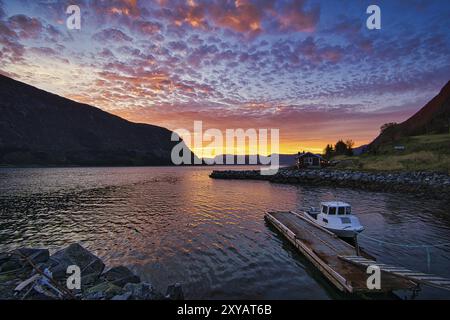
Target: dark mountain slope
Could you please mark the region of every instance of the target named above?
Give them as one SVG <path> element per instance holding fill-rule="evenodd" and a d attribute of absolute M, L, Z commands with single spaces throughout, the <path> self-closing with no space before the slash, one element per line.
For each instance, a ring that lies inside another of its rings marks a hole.
<path fill-rule="evenodd" d="M 157 126 L 133 123 L 94 107 L 72 101 L 0 75 L 0 165 L 171 165 L 170 157 L 172 148 L 177 142 L 171 142 L 171 131 Z"/>
<path fill-rule="evenodd" d="M 398 140 L 404 137 L 428 134 L 449 133 L 450 117 L 450 80 L 442 89 L 438 95 L 429 102 L 419 111 L 407 120 L 399 124 L 389 127 L 380 134 L 370 145 L 370 150 L 376 150 L 383 144 Z"/>

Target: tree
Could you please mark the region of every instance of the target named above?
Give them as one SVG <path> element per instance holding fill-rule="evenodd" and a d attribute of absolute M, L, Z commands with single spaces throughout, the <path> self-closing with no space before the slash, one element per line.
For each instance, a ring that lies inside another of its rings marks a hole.
<path fill-rule="evenodd" d="M 343 140 L 339 140 L 335 145 L 335 154 L 338 155 L 343 155 L 347 154 L 347 146 L 345 142 Z"/>
<path fill-rule="evenodd" d="M 380 128 L 380 132 L 382 133 L 387 129 L 388 129 L 397 125 L 397 123 L 393 122 L 389 122 L 391 123 L 386 123 L 381 126 Z"/>
<path fill-rule="evenodd" d="M 327 144 L 326 148 L 324 150 L 324 155 L 326 159 L 330 159 L 332 156 L 334 152 L 333 146 L 329 144 Z"/>
<path fill-rule="evenodd" d="M 355 144 L 353 140 L 349 139 L 345 141 L 345 143 L 347 147 L 347 152 L 345 153 L 349 156 L 353 156 L 353 148 Z"/>

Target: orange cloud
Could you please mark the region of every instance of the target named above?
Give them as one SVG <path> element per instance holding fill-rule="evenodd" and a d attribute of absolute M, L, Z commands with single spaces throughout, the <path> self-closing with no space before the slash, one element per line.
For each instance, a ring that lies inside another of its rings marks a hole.
<path fill-rule="evenodd" d="M 257 32 L 261 31 L 261 23 L 263 16 L 263 12 L 264 8 L 255 5 L 249 1 L 241 0 L 234 1 L 234 6 L 224 8 L 220 6 L 210 6 L 210 11 L 214 22 L 219 26 L 229 28 L 235 31 L 242 32 Z"/>

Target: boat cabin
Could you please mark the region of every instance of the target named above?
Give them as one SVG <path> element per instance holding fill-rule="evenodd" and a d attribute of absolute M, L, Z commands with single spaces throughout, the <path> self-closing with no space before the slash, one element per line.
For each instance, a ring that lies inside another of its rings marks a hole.
<path fill-rule="evenodd" d="M 299 151 L 297 158 L 296 156 L 296 164 L 298 169 L 305 168 L 312 168 L 319 169 L 327 165 L 328 165 L 328 161 L 320 155 L 311 153 L 312 152 L 304 152 L 300 153 Z"/>
<path fill-rule="evenodd" d="M 351 205 L 347 203 L 338 201 L 334 201 L 336 202 L 322 202 L 321 205 L 320 212 L 324 214 L 331 215 L 351 215 Z"/>

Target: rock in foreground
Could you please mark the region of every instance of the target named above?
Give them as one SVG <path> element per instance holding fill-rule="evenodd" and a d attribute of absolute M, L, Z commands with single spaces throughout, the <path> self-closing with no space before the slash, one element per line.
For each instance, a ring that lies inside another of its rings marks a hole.
<path fill-rule="evenodd" d="M 140 278 L 125 266 L 117 266 L 105 271 L 105 265 L 101 259 L 97 257 L 79 244 L 74 243 L 50 256 L 48 249 L 39 249 L 23 248 L 0 254 L 0 299 L 25 299 L 29 300 L 68 299 L 91 300 L 177 300 L 185 298 L 180 283 L 168 286 L 166 296 L 159 292 L 149 283 L 141 282 Z M 81 284 L 79 289 L 67 285 L 77 283 L 72 276 L 76 273 L 69 270 L 74 266 L 79 267 Z"/>

